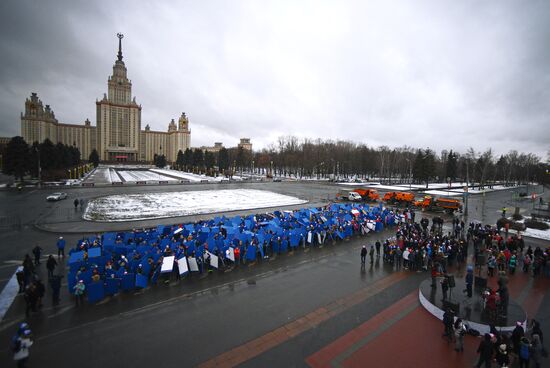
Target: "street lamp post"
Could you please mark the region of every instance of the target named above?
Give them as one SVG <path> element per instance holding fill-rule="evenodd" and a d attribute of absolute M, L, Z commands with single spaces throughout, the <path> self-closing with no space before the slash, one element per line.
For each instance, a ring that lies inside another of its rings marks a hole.
<path fill-rule="evenodd" d="M 406 158 L 406 160 L 409 164 L 409 188 L 411 191 L 412 187 L 412 167 L 410 159 Z"/>
<path fill-rule="evenodd" d="M 38 187 L 41 188 L 41 164 L 40 151 L 39 147 L 35 147 L 36 153 L 37 151 L 38 175 Z"/>
<path fill-rule="evenodd" d="M 272 179 L 274 178 L 273 167 L 273 161 L 270 161 L 270 174 Z"/>
<path fill-rule="evenodd" d="M 252 177 L 254 174 L 254 160 L 252 160 Z"/>

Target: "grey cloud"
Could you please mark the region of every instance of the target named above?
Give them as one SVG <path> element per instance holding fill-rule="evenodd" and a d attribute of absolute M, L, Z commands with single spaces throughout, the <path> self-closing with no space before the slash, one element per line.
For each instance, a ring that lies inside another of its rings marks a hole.
<path fill-rule="evenodd" d="M 184 110 L 190 117 L 193 145 L 211 145 L 215 139 L 232 146 L 243 136 L 251 137 L 256 149 L 267 146 L 280 135 L 330 139 L 348 139 L 373 145 L 449 148 L 465 151 L 470 145 L 481 151 L 490 146 L 499 153 L 513 149 L 545 155 L 550 137 L 550 80 L 548 40 L 550 36 L 550 3 L 546 1 L 421 1 L 417 2 L 349 1 L 335 2 L 244 1 L 168 1 L 137 4 L 129 1 L 55 1 L 51 2 L 7 1 L 0 3 L 0 52 L 0 135 L 19 135 L 19 115 L 25 99 L 33 90 L 53 108 L 62 122 L 77 123 L 87 118 L 95 122 L 95 100 L 103 95 L 116 53 L 116 32 L 125 32 L 123 51 L 134 94 L 143 107 L 142 121 L 162 131 Z"/>

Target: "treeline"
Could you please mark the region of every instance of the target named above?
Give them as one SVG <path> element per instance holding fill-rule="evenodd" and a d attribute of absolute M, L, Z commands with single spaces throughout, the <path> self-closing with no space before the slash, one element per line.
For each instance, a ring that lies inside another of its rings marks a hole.
<path fill-rule="evenodd" d="M 550 166 L 534 154 L 511 151 L 503 155 L 495 155 L 491 148 L 483 152 L 478 152 L 471 148 L 465 153 L 444 150 L 438 153 L 428 148 L 414 148 L 406 146 L 397 148 L 390 148 L 386 146 L 373 147 L 348 141 L 314 140 L 307 139 L 299 140 L 296 136 L 279 137 L 276 143 L 260 151 L 252 152 L 239 148 L 222 149 L 216 153 L 196 149 L 178 153 L 175 167 L 181 170 L 212 173 L 253 172 L 260 175 L 330 178 L 351 179 L 356 178 L 377 180 L 386 184 L 407 183 L 411 182 L 417 184 L 436 181 L 443 182 L 475 182 L 483 186 L 496 182 L 512 183 L 532 181 L 548 182 L 550 175 L 546 174 Z"/>
<path fill-rule="evenodd" d="M 43 178 L 47 178 L 52 175 L 55 176 L 55 171 L 62 170 L 76 166 L 80 164 L 80 152 L 78 148 L 59 143 L 55 144 L 48 139 L 41 143 L 35 142 L 30 146 L 21 136 L 16 136 L 11 139 L 3 150 L 3 159 L 2 172 L 8 175 L 12 175 L 21 180 L 27 175 L 34 177 L 39 177 L 39 167 Z"/>
<path fill-rule="evenodd" d="M 483 152 L 478 152 L 471 148 L 465 154 L 449 150 L 444 150 L 438 153 L 428 148 L 423 149 L 408 147 L 390 148 L 386 146 L 373 147 L 348 141 L 316 140 L 305 139 L 300 141 L 297 137 L 289 136 L 279 138 L 276 144 L 255 153 L 250 157 L 245 157 L 244 167 L 250 168 L 253 160 L 256 171 L 270 172 L 272 167 L 274 175 L 302 177 L 338 177 L 344 179 L 360 178 L 378 180 L 386 184 L 401 183 L 424 183 L 430 181 L 466 181 L 479 183 L 483 185 L 497 181 L 508 183 L 533 181 L 548 182 L 548 163 L 541 162 L 541 158 L 531 153 L 520 153 L 513 150 L 503 155 L 495 155 L 491 148 Z"/>

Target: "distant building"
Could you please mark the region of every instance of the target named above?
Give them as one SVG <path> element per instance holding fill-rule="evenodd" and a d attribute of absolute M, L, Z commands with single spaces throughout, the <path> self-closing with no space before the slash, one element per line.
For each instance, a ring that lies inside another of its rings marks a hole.
<path fill-rule="evenodd" d="M 94 148 L 97 150 L 102 161 L 117 161 L 121 162 L 152 161 L 155 155 L 165 155 L 169 162 L 176 161 L 178 150 L 185 151 L 190 145 L 191 133 L 187 116 L 183 112 L 180 116 L 177 127 L 173 119 L 168 126 L 168 132 L 151 131 L 148 125 L 141 131 L 141 107 L 131 93 L 132 83 L 127 77 L 127 70 L 123 61 L 121 41 L 124 35 L 118 33 L 119 48 L 112 75 L 108 79 L 108 93 L 104 95 L 102 99 L 96 102 L 96 126 L 92 126 L 88 119 L 81 125 L 65 124 L 59 123 L 49 105 L 44 105 L 35 92 L 25 103 L 25 113 L 21 115 L 21 133 L 26 142 L 30 144 L 36 141 L 41 143 L 48 137 L 54 144 L 59 143 L 76 146 L 80 150 L 82 159 L 87 159 Z"/>
<path fill-rule="evenodd" d="M 200 149 L 204 151 L 205 152 L 217 153 L 222 149 L 220 148 L 224 148 L 223 143 L 221 142 L 216 142 L 215 141 L 214 146 L 205 146 L 197 147 Z"/>
<path fill-rule="evenodd" d="M 250 138 L 242 138 L 241 137 L 240 142 L 237 147 L 239 148 L 243 147 L 242 148 L 249 151 L 252 151 L 252 143 L 250 142 Z"/>

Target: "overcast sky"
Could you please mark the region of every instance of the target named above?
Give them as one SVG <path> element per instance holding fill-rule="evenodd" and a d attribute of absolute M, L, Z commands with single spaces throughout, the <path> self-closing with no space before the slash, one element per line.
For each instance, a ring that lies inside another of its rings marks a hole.
<path fill-rule="evenodd" d="M 44 103 L 52 106 L 60 123 L 81 123 L 88 117 L 95 125 L 95 100 L 102 97 L 117 54 L 117 32 L 123 33 L 123 55 L 136 99 L 142 106 L 142 128 L 149 123 L 153 129 L 165 131 L 171 119 L 186 111 L 190 120 L 192 146 L 211 145 L 217 140 L 234 147 L 240 137 L 250 137 L 256 150 L 267 146 L 281 136 L 351 140 L 372 145 L 429 147 L 438 151 L 450 148 L 464 152 L 471 145 L 478 151 L 491 147 L 499 154 L 513 149 L 545 156 L 550 144 L 550 1 L 441 1 L 295 1 L 239 1 L 45 1 L 3 0 L 0 4 L 0 136 L 20 135 L 20 114 L 30 93 L 36 91 Z"/>

